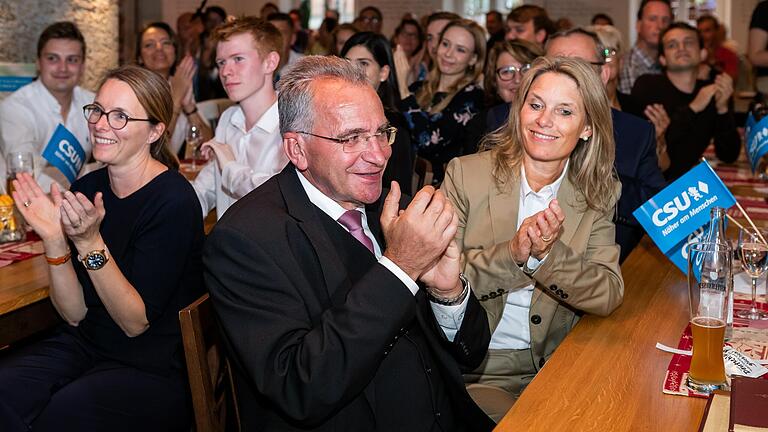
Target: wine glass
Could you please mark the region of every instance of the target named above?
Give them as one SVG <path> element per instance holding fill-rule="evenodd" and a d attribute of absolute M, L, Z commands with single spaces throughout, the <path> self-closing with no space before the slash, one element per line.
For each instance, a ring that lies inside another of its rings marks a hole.
<path fill-rule="evenodd" d="M 739 235 L 739 249 L 741 252 L 741 259 L 742 267 L 747 274 L 751 277 L 752 293 L 751 309 L 737 311 L 736 316 L 746 319 L 753 320 L 764 320 L 768 319 L 768 313 L 761 311 L 757 308 L 757 279 L 764 273 L 768 267 L 768 244 L 766 244 L 766 238 L 768 238 L 768 230 L 757 228 L 745 227 L 740 230 Z"/>
<path fill-rule="evenodd" d="M 201 129 L 195 124 L 191 124 L 188 128 L 186 138 L 186 143 L 188 147 L 192 152 L 192 170 L 195 171 L 197 167 L 196 168 L 196 163 L 199 157 L 199 148 L 203 141 Z"/>

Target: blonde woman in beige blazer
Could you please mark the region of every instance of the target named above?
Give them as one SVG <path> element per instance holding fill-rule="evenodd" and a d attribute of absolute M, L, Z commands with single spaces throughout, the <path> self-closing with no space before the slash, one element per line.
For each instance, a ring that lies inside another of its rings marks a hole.
<path fill-rule="evenodd" d="M 623 297 L 623 282 L 619 265 L 619 246 L 615 244 L 615 229 L 612 219 L 621 188 L 613 169 L 614 145 L 609 101 L 593 66 L 579 59 L 539 58 L 525 76 L 513 105 L 509 122 L 504 128 L 486 138 L 485 144 L 490 150 L 450 161 L 442 188 L 455 207 L 460 220 L 456 239 L 462 253 L 465 274 L 488 316 L 492 338 L 489 351 L 481 367 L 465 376 L 471 395 L 487 413 L 498 421 L 584 313 L 607 315 L 620 305 Z"/>

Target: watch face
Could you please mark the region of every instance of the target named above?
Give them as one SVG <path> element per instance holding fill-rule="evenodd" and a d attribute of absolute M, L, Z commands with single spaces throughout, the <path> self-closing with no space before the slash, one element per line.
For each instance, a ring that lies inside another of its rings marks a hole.
<path fill-rule="evenodd" d="M 102 253 L 97 252 L 93 252 L 88 254 L 85 258 L 85 266 L 90 269 L 99 269 L 105 265 L 107 261 L 107 257 Z"/>

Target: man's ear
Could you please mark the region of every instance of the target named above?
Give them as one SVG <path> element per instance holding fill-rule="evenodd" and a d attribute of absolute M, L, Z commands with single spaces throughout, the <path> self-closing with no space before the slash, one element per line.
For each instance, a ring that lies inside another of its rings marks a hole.
<path fill-rule="evenodd" d="M 535 38 L 538 43 L 539 44 L 543 46 L 547 36 L 546 30 L 545 29 L 541 29 L 535 32 Z"/>
<path fill-rule="evenodd" d="M 658 60 L 660 64 L 662 67 L 666 67 L 667 66 L 666 61 L 666 59 L 662 51 L 660 54 L 659 52 L 659 56 Z"/>
<path fill-rule="evenodd" d="M 264 59 L 264 64 L 265 68 L 264 72 L 267 74 L 272 74 L 276 71 L 278 66 L 280 62 L 280 54 L 275 51 L 271 51 Z"/>
<path fill-rule="evenodd" d="M 610 79 L 610 76 L 611 72 L 609 67 L 608 64 L 603 64 L 600 68 L 600 78 L 603 84 L 606 85 Z"/>
<path fill-rule="evenodd" d="M 282 140 L 284 151 L 291 163 L 300 171 L 306 170 L 308 166 L 305 144 L 306 144 L 301 135 L 295 132 L 287 132 L 283 134 L 283 140 Z"/>

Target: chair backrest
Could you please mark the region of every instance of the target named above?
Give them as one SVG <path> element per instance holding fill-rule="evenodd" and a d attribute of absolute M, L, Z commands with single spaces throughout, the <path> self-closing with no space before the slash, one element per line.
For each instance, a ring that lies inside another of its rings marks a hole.
<path fill-rule="evenodd" d="M 196 432 L 216 432 L 235 429 L 239 430 L 240 421 L 229 362 L 226 356 L 209 295 L 205 294 L 193 303 L 179 312 L 179 316 L 193 404 L 196 428 Z"/>
<path fill-rule="evenodd" d="M 213 99 L 200 102 L 197 103 L 197 107 L 202 117 L 208 122 L 211 127 L 215 130 L 217 124 L 220 116 L 227 108 L 234 104 L 234 102 L 227 98 L 222 98 L 220 99 Z"/>
<path fill-rule="evenodd" d="M 412 190 L 414 194 L 424 186 L 432 184 L 433 174 L 431 163 L 425 159 L 417 156 L 415 161 L 414 170 L 414 174 L 412 186 Z"/>

